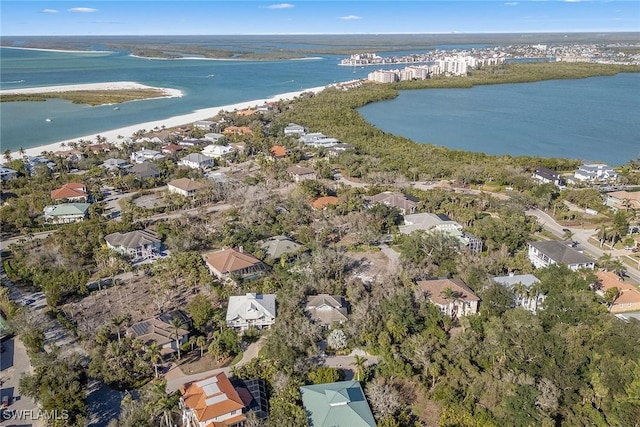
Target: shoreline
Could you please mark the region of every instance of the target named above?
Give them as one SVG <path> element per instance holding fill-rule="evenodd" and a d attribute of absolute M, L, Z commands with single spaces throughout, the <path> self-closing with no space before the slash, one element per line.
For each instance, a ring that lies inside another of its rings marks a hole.
<path fill-rule="evenodd" d="M 44 152 L 52 152 L 68 150 L 68 144 L 82 140 L 95 140 L 98 135 L 107 139 L 107 143 L 117 145 L 124 139 L 117 136 L 129 138 L 136 132 L 141 129 L 151 131 L 155 128 L 171 128 L 181 126 L 216 116 L 221 110 L 228 111 L 240 110 L 261 105 L 268 102 L 276 102 L 282 100 L 290 100 L 295 98 L 306 92 L 310 92 L 319 93 L 328 86 L 319 86 L 298 91 L 279 94 L 267 98 L 248 101 L 227 105 L 210 107 L 203 109 L 196 110 L 190 113 L 144 123 L 140 123 L 116 129 L 108 130 L 89 135 L 81 136 L 49 144 L 28 148 L 24 148 L 24 155 L 31 156 L 37 156 Z M 12 158 L 17 159 L 23 158 L 19 150 L 11 153 Z"/>
<path fill-rule="evenodd" d="M 21 47 L 7 46 L 0 46 L 0 48 L 23 50 L 41 51 L 46 52 L 72 53 L 88 53 L 92 54 L 99 53 L 113 53 L 113 51 L 91 50 L 70 50 L 58 49 L 36 48 Z"/>
<path fill-rule="evenodd" d="M 35 94 L 65 92 L 82 91 L 101 91 L 124 90 L 153 89 L 158 89 L 165 93 L 166 97 L 182 97 L 183 93 L 179 89 L 155 87 L 141 84 L 136 82 L 126 81 L 110 82 L 63 85 L 7 89 L 0 89 L 0 95 Z"/>

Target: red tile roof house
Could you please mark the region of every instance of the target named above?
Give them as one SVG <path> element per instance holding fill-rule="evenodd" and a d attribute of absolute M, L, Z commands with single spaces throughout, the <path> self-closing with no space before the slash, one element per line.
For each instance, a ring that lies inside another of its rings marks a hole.
<path fill-rule="evenodd" d="M 240 396 L 238 392 L 232 385 L 224 372 L 219 373 L 181 386 L 180 391 L 181 395 L 180 404 L 182 411 L 182 426 L 187 427 L 243 427 L 247 417 L 243 413 L 247 405 Z"/>
<path fill-rule="evenodd" d="M 619 292 L 618 296 L 614 301 L 609 310 L 611 313 L 617 313 L 640 310 L 640 292 L 635 285 L 628 284 L 623 282 L 618 275 L 612 272 L 596 271 L 597 281 L 594 285 L 596 294 L 603 297 L 606 291 L 614 287 L 618 288 Z"/>
<path fill-rule="evenodd" d="M 427 298 L 444 313 L 452 318 L 477 314 L 480 300 L 466 284 L 461 279 L 436 279 L 432 280 L 417 281 L 418 286 L 427 294 Z M 445 297 L 446 289 L 453 291 L 450 298 Z"/>
<path fill-rule="evenodd" d="M 211 273 L 223 281 L 230 279 L 232 275 L 242 279 L 250 279 L 258 277 L 264 274 L 268 270 L 267 266 L 258 259 L 247 253 L 244 253 L 241 247 L 239 251 L 231 248 L 226 248 L 221 250 L 209 253 L 205 255 L 205 262 Z"/>
<path fill-rule="evenodd" d="M 86 201 L 88 196 L 85 184 L 76 182 L 72 182 L 64 185 L 62 187 L 55 190 L 51 191 L 51 199 L 55 201 L 61 200 L 78 201 Z"/>
<path fill-rule="evenodd" d="M 177 193 L 182 195 L 186 197 L 194 196 L 196 192 L 204 188 L 205 184 L 199 182 L 192 179 L 186 178 L 181 178 L 170 181 L 167 185 L 169 193 Z"/>

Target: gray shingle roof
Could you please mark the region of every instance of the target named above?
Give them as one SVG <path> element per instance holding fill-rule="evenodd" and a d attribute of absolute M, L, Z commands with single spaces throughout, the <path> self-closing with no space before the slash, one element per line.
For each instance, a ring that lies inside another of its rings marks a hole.
<path fill-rule="evenodd" d="M 555 241 L 542 241 L 540 242 L 532 242 L 528 244 L 537 249 L 554 261 L 559 264 L 567 264 L 565 265 L 591 263 L 595 261 L 584 255 L 578 251 L 570 247 L 566 243 Z"/>

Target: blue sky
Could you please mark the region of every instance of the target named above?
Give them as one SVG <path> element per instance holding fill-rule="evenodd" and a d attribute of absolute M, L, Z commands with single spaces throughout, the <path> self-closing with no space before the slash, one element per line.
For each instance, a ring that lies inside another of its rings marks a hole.
<path fill-rule="evenodd" d="M 163 35 L 256 34 L 440 33 L 580 32 L 640 31 L 640 0 L 514 0 L 502 1 L 486 0 L 464 1 L 460 0 L 440 1 L 419 0 L 407 1 L 271 1 L 165 1 L 161 0 L 125 1 L 116 0 L 106 1 L 65 0 L 33 1 L 28 0 L 14 1 L 2 0 L 0 4 L 0 35 Z"/>

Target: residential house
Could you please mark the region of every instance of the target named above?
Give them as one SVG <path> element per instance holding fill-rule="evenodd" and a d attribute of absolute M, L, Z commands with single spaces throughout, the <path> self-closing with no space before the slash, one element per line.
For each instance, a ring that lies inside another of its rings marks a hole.
<path fill-rule="evenodd" d="M 137 164 L 148 162 L 156 161 L 165 159 L 166 157 L 158 151 L 154 150 L 147 149 L 143 149 L 132 153 L 130 157 L 131 162 Z"/>
<path fill-rule="evenodd" d="M 220 159 L 232 156 L 236 151 L 235 147 L 224 145 L 220 145 L 212 144 L 205 147 L 202 152 L 203 154 L 212 158 Z"/>
<path fill-rule="evenodd" d="M 10 181 L 16 178 L 18 173 L 14 170 L 10 168 L 4 166 L 0 166 L 0 181 L 3 182 Z"/>
<path fill-rule="evenodd" d="M 189 147 L 203 147 L 209 144 L 210 143 L 208 140 L 195 138 L 184 138 L 178 142 L 179 145 Z"/>
<path fill-rule="evenodd" d="M 182 411 L 182 427 L 243 427 L 247 418 L 244 414 L 245 404 L 223 371 L 214 375 L 182 385 L 180 389 L 181 396 L 179 405 Z"/>
<path fill-rule="evenodd" d="M 375 427 L 376 423 L 359 381 L 343 381 L 339 382 L 311 385 L 300 387 L 303 405 L 308 417 L 308 424 L 313 427 Z"/>
<path fill-rule="evenodd" d="M 225 135 L 220 133 L 208 133 L 204 135 L 204 139 L 215 144 L 219 145 L 223 143 L 225 139 Z"/>
<path fill-rule="evenodd" d="M 304 134 L 298 139 L 302 142 L 307 145 L 315 147 L 330 147 L 340 143 L 339 139 L 328 137 L 321 133 L 310 133 L 308 134 Z"/>
<path fill-rule="evenodd" d="M 316 199 L 311 203 L 313 209 L 319 210 L 327 208 L 328 206 L 332 206 L 338 204 L 339 202 L 339 198 L 335 196 L 324 196 Z"/>
<path fill-rule="evenodd" d="M 116 232 L 105 236 L 107 247 L 117 252 L 130 257 L 133 262 L 150 259 L 157 258 L 162 249 L 162 244 L 161 240 L 157 234 L 149 230 L 137 230 L 129 232 Z"/>
<path fill-rule="evenodd" d="M 269 404 L 266 383 L 265 379 L 242 379 L 236 378 L 230 381 L 245 405 L 245 410 L 253 412 L 258 419 L 264 419 L 268 417 L 269 411 Z"/>
<path fill-rule="evenodd" d="M 640 212 L 640 191 L 633 192 L 625 191 L 618 191 L 614 192 L 606 193 L 605 204 L 610 207 L 615 211 L 622 210 L 632 210 Z"/>
<path fill-rule="evenodd" d="M 94 144 L 90 145 L 87 147 L 92 153 L 97 154 L 108 152 L 109 152 L 115 149 L 115 147 L 113 144 L 103 143 L 97 143 L 99 144 Z"/>
<path fill-rule="evenodd" d="M 214 159 L 205 155 L 198 153 L 191 153 L 182 158 L 178 163 L 178 165 L 185 166 L 194 169 L 203 169 L 214 166 Z"/>
<path fill-rule="evenodd" d="M 538 278 L 531 274 L 525 274 L 519 275 L 509 274 L 511 275 L 493 277 L 492 280 L 497 283 L 513 291 L 514 293 L 514 305 L 524 308 L 534 313 L 538 310 L 542 308 L 542 303 L 546 297 L 546 296 L 537 290 L 537 286 L 540 282 Z"/>
<path fill-rule="evenodd" d="M 227 182 L 229 179 L 228 175 L 223 172 L 216 172 L 210 171 L 212 172 L 206 172 L 205 177 L 211 180 L 215 183 L 221 184 Z"/>
<path fill-rule="evenodd" d="M 473 253 L 477 253 L 481 252 L 483 248 L 483 244 L 482 240 L 476 237 L 471 233 L 463 231 L 463 226 L 457 222 L 452 220 L 446 215 L 442 214 L 424 213 L 404 215 L 404 225 L 399 225 L 399 231 L 403 234 L 410 234 L 415 231 L 427 231 L 436 230 L 455 238 L 458 242 L 460 248 L 465 248 Z"/>
<path fill-rule="evenodd" d="M 229 126 L 224 129 L 223 134 L 226 135 L 252 135 L 253 131 L 247 126 Z"/>
<path fill-rule="evenodd" d="M 170 155 L 177 155 L 181 150 L 182 152 L 185 148 L 182 146 L 177 144 L 172 143 L 165 145 L 161 148 L 162 152 L 162 153 Z"/>
<path fill-rule="evenodd" d="M 46 166 L 50 171 L 54 171 L 56 167 L 56 163 L 49 160 L 49 159 L 43 156 L 24 156 L 23 159 L 25 169 L 30 176 L 34 176 L 38 167 Z"/>
<path fill-rule="evenodd" d="M 237 111 L 236 112 L 237 115 L 243 117 L 248 117 L 253 115 L 257 113 L 257 109 L 254 109 L 248 108 L 246 109 L 245 109 Z"/>
<path fill-rule="evenodd" d="M 86 154 L 81 151 L 74 149 L 71 149 L 67 150 L 59 150 L 54 152 L 53 154 L 58 157 L 61 158 L 65 159 L 71 162 L 75 162 L 80 160 L 86 158 Z"/>
<path fill-rule="evenodd" d="M 314 170 L 310 168 L 304 167 L 298 165 L 294 165 L 287 168 L 287 172 L 292 179 L 297 183 L 306 180 L 316 180 L 316 174 Z"/>
<path fill-rule="evenodd" d="M 566 184 L 566 182 L 559 173 L 555 171 L 545 167 L 538 167 L 532 175 L 533 179 L 543 184 L 548 183 L 552 183 L 559 187 L 564 187 Z"/>
<path fill-rule="evenodd" d="M 533 242 L 529 243 L 528 256 L 533 265 L 537 268 L 545 268 L 553 264 L 561 264 L 565 265 L 570 269 L 575 271 L 582 268 L 595 269 L 595 261 L 584 255 L 580 252 L 574 249 L 566 242 L 552 241 L 542 241 L 540 242 Z"/>
<path fill-rule="evenodd" d="M 292 123 L 288 123 L 290 124 L 284 128 L 284 135 L 287 136 L 300 136 L 306 134 L 307 130 L 305 127 L 297 124 Z"/>
<path fill-rule="evenodd" d="M 288 154 L 288 149 L 283 146 L 277 145 L 272 147 L 271 146 L 270 152 L 272 159 L 278 159 L 285 158 Z"/>
<path fill-rule="evenodd" d="M 618 295 L 611 305 L 609 310 L 613 313 L 617 313 L 633 311 L 640 311 L 640 292 L 636 286 L 623 282 L 619 276 L 612 272 L 608 272 L 600 270 L 596 272 L 597 280 L 593 287 L 599 296 L 604 297 L 606 291 L 614 287 L 618 289 Z"/>
<path fill-rule="evenodd" d="M 244 252 L 243 249 L 237 250 L 230 248 L 225 248 L 205 255 L 205 261 L 211 273 L 221 280 L 226 280 L 234 276 L 243 279 L 250 279 L 258 277 L 264 274 L 267 270 L 267 266 L 261 261 L 249 254 Z"/>
<path fill-rule="evenodd" d="M 50 196 L 52 200 L 57 201 L 61 200 L 76 201 L 87 201 L 88 196 L 87 191 L 85 184 L 77 182 L 72 182 L 65 184 L 60 188 L 51 191 Z"/>
<path fill-rule="evenodd" d="M 128 169 L 133 166 L 123 159 L 112 158 L 104 161 L 101 166 L 110 172 L 119 172 Z"/>
<path fill-rule="evenodd" d="M 160 177 L 160 171 L 158 167 L 153 164 L 148 162 L 136 164 L 127 169 L 127 173 L 131 174 L 135 176 L 140 179 L 147 179 L 156 178 Z"/>
<path fill-rule="evenodd" d="M 307 250 L 304 246 L 300 244 L 288 237 L 280 235 L 269 238 L 262 241 L 258 242 L 259 247 L 264 253 L 267 259 L 278 260 L 283 257 L 294 257 L 302 252 Z"/>
<path fill-rule="evenodd" d="M 370 197 L 371 204 L 380 203 L 392 208 L 397 208 L 403 216 L 404 215 L 413 214 L 417 208 L 418 200 L 410 196 L 406 196 L 399 192 L 386 191 Z"/>
<path fill-rule="evenodd" d="M 187 343 L 191 321 L 181 310 L 174 310 L 134 324 L 127 328 L 126 335 L 139 340 L 147 347 L 154 343 L 160 348 L 160 353 L 164 356 L 178 351 L 178 346 Z M 173 319 L 179 319 L 181 326 L 177 330 L 172 324 Z"/>
<path fill-rule="evenodd" d="M 88 210 L 91 205 L 88 203 L 62 203 L 64 204 L 51 205 L 44 207 L 44 218 L 45 222 L 57 224 L 83 221 L 88 215 Z"/>
<path fill-rule="evenodd" d="M 440 309 L 440 311 L 453 318 L 477 314 L 480 300 L 466 284 L 460 279 L 434 279 L 430 280 L 417 281 L 418 286 L 426 293 L 429 301 Z"/>
<path fill-rule="evenodd" d="M 326 327 L 330 326 L 333 324 L 343 324 L 348 318 L 348 305 L 344 297 L 326 294 L 320 294 L 316 295 L 307 296 L 306 309 L 312 319 L 316 322 Z"/>
<path fill-rule="evenodd" d="M 226 316 L 226 322 L 227 326 L 244 331 L 250 327 L 262 328 L 266 328 L 275 323 L 276 311 L 276 303 L 275 294 L 266 294 L 246 293 L 248 294 L 237 296 L 230 296 Z"/>
<path fill-rule="evenodd" d="M 202 121 L 198 121 L 194 122 L 193 126 L 198 129 L 209 131 L 213 130 L 216 126 L 218 122 L 201 120 Z"/>
<path fill-rule="evenodd" d="M 574 180 L 582 182 L 591 182 L 589 183 L 600 182 L 615 181 L 617 178 L 617 174 L 610 165 L 599 163 L 595 163 L 593 164 L 583 164 L 574 172 Z"/>
<path fill-rule="evenodd" d="M 192 179 L 186 178 L 180 178 L 170 181 L 167 185 L 169 193 L 175 193 L 180 194 L 186 197 L 190 197 L 195 196 L 196 192 L 204 188 L 206 185 Z"/>

